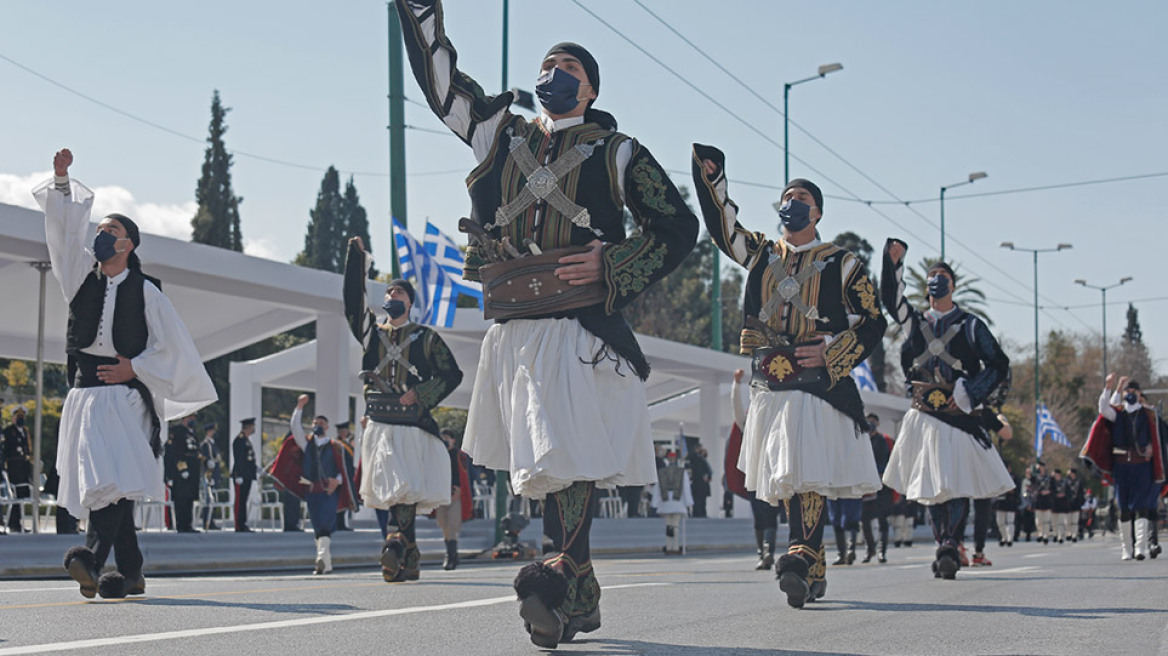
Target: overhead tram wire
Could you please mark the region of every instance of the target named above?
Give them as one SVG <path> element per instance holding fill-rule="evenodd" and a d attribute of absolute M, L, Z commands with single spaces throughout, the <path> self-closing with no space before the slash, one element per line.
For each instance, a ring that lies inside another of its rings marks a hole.
<path fill-rule="evenodd" d="M 952 200 L 991 196 L 1005 195 L 1066 188 L 1140 180 L 1168 176 L 1168 172 L 1151 173 L 1064 183 L 967 194 L 947 196 L 947 200 Z M 938 197 L 924 198 L 906 201 L 892 200 L 859 200 L 846 197 L 824 195 L 843 201 L 882 205 L 908 205 L 939 202 Z"/>
<path fill-rule="evenodd" d="M 124 110 L 63 84 L 0 53 L 0 59 L 60 89 L 121 116 L 179 138 L 204 146 L 206 145 L 206 139 L 192 136 Z M 314 166 L 280 159 L 234 149 L 227 149 L 230 154 L 287 167 L 324 173 L 328 167 Z M 355 176 L 388 178 L 389 173 L 338 169 L 339 173 Z M 409 174 L 421 176 L 447 174 L 455 171 L 435 171 Z M 407 126 L 417 130 L 428 131 L 444 134 L 451 134 L 423 128 L 415 128 Z"/>
<path fill-rule="evenodd" d="M 780 109 L 757 92 L 675 28 L 647 7 L 639 0 L 634 0 L 635 3 L 698 53 L 752 95 L 778 114 L 784 116 Z M 870 176 L 864 172 L 797 123 L 790 121 L 803 133 L 854 171 L 893 198 L 888 204 L 899 204 L 915 214 L 930 226 L 939 229 L 938 225 Z M 681 77 L 658 59 L 630 40 L 609 24 L 589 11 L 591 15 L 619 36 L 632 44 L 660 65 L 713 102 L 711 98 L 687 80 Z M 951 236 L 951 241 L 961 246 L 994 270 L 1016 283 L 1025 286 L 1023 282 L 956 238 Z M 872 201 L 865 201 L 849 190 L 833 180 L 824 176 L 828 180 L 854 197 L 842 199 L 862 203 L 923 243 L 928 243 L 882 213 L 877 211 Z M 983 278 L 986 282 L 1013 296 L 1018 297 L 1009 290 Z M 719 107 L 745 124 L 743 120 L 719 103 L 715 102 Z M 766 140 L 781 148 L 779 144 L 763 135 Z M 798 161 L 806 165 L 805 161 L 800 158 L 793 156 Z M 1038 294 L 1053 303 L 1055 301 L 1041 294 Z M 578 0 L 572 1 L 583 9 Z M 816 173 L 822 175 L 818 170 L 809 166 Z M 748 125 L 754 131 L 759 132 L 755 127 Z M 757 183 L 753 186 L 765 186 Z M 1081 322 L 1081 318 L 1075 317 Z"/>

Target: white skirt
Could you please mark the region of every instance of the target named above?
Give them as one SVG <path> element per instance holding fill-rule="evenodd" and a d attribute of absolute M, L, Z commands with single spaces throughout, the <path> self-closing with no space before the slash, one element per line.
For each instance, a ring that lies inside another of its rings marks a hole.
<path fill-rule="evenodd" d="M 604 343 L 573 319 L 516 320 L 491 326 L 484 337 L 470 405 L 464 448 L 476 464 L 498 470 L 508 470 L 515 494 L 530 498 L 540 498 L 580 481 L 595 481 L 601 486 L 650 484 L 658 480 L 644 385 L 627 361 L 603 360 L 595 366 L 589 363 Z"/>
<path fill-rule="evenodd" d="M 750 405 L 737 466 L 745 473 L 747 488 L 754 491 L 759 498 L 774 505 L 799 493 L 814 492 L 829 498 L 858 498 L 882 488 L 869 438 L 857 430 L 855 422 L 825 401 L 811 394 L 796 390 L 772 391 L 752 387 Z"/>
<path fill-rule="evenodd" d="M 160 459 L 155 458 L 150 446 L 151 420 L 139 393 L 123 385 L 70 389 L 63 406 L 58 437 L 57 466 L 60 477 L 57 503 L 79 519 L 87 518 L 90 510 L 99 510 L 122 499 L 139 500 L 164 498 L 163 468 Z"/>
<path fill-rule="evenodd" d="M 414 426 L 393 425 L 370 421 L 363 431 L 361 445 L 361 471 L 360 494 L 365 505 L 383 510 L 395 505 L 418 504 L 418 512 L 427 513 L 437 507 L 451 502 L 451 465 L 449 453 L 441 439 Z"/>
<path fill-rule="evenodd" d="M 927 505 L 939 504 L 955 498 L 985 499 L 995 497 L 1014 488 L 1014 484 L 996 449 L 985 449 L 969 434 L 915 409 L 910 409 L 904 417 L 883 478 L 884 483 L 914 501 Z"/>

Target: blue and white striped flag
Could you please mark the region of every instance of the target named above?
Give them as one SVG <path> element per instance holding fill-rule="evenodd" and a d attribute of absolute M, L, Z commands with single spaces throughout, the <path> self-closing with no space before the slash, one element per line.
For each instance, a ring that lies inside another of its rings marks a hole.
<path fill-rule="evenodd" d="M 458 294 L 466 295 L 477 299 L 481 310 L 483 300 L 481 283 L 477 282 L 464 280 L 462 276 L 465 258 L 463 253 L 451 238 L 440 231 L 428 220 L 423 240 L 426 251 L 434 260 L 446 275 L 452 290 L 456 292 L 453 296 L 454 302 L 449 305 L 449 320 L 453 322 L 453 314 Z M 443 313 L 438 322 L 448 327 L 452 324 L 446 322 L 446 317 Z"/>
<path fill-rule="evenodd" d="M 851 375 L 855 380 L 859 390 L 879 391 L 871 368 L 867 360 L 864 360 L 856 367 L 851 371 Z"/>
<path fill-rule="evenodd" d="M 1035 435 L 1035 446 L 1036 456 L 1041 456 L 1043 451 L 1043 441 L 1048 435 L 1053 442 L 1071 448 L 1071 443 L 1059 426 L 1045 403 L 1039 402 L 1036 408 L 1037 417 Z"/>
<path fill-rule="evenodd" d="M 419 243 L 394 217 L 393 222 L 395 243 L 402 277 L 416 280 L 415 289 L 414 318 L 420 323 L 445 327 L 452 327 L 458 295 L 462 293 L 481 298 L 481 290 L 461 279 L 462 255 L 452 241 L 431 225 L 427 225 L 425 242 Z"/>

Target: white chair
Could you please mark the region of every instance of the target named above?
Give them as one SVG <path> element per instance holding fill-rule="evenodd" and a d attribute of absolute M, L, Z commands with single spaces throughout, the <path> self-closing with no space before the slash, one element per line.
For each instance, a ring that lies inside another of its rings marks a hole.
<path fill-rule="evenodd" d="M 495 516 L 495 501 L 493 488 L 489 485 L 480 481 L 476 481 L 472 484 L 473 490 L 472 501 L 475 511 L 475 517 L 480 515 L 486 519 L 493 519 Z"/>
<path fill-rule="evenodd" d="M 281 492 L 273 487 L 264 486 L 260 491 L 261 505 L 261 522 L 265 512 L 268 513 L 268 518 L 271 530 L 280 530 L 283 525 L 282 515 L 284 507 Z"/>
<path fill-rule="evenodd" d="M 34 490 L 32 483 L 26 483 L 12 484 L 6 471 L 0 471 L 0 475 L 2 475 L 3 486 L 7 489 L 7 495 L 10 500 L 7 504 L 5 513 L 0 519 L 0 523 L 6 523 L 8 519 L 8 514 L 13 506 L 20 507 L 22 520 L 24 517 L 32 515 L 33 508 L 32 497 Z M 32 521 L 38 521 L 40 517 L 34 517 Z M 25 494 L 21 495 L 22 489 Z"/>
<path fill-rule="evenodd" d="M 172 519 L 174 515 L 174 506 L 172 501 L 167 500 L 145 500 L 136 502 L 135 509 L 137 516 L 137 524 L 143 532 L 151 530 L 151 522 L 157 522 L 156 530 L 161 531 L 168 530 L 166 523 L 167 512 Z"/>
<path fill-rule="evenodd" d="M 606 496 L 599 497 L 599 507 L 600 517 L 605 518 L 618 518 L 622 519 L 627 518 L 627 514 L 623 499 L 612 490 L 606 490 Z"/>
<path fill-rule="evenodd" d="M 223 526 L 234 526 L 234 504 L 230 499 L 230 492 L 225 488 L 204 490 L 194 505 L 193 516 L 201 519 L 203 507 L 210 507 L 209 521 L 220 520 Z"/>

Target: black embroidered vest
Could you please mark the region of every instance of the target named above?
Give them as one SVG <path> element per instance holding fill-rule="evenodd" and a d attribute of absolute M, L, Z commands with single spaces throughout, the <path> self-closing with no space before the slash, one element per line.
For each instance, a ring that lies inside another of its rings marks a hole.
<path fill-rule="evenodd" d="M 157 287 L 162 287 L 157 279 L 144 275 L 139 269 L 130 268 L 124 281 L 119 285 L 110 333 L 116 352 L 126 358 L 136 357 L 145 349 L 149 334 L 145 316 L 144 286 L 148 280 Z M 104 304 L 107 279 L 95 270 L 90 272 L 69 304 L 70 313 L 66 338 L 66 349 L 68 356 L 69 380 L 73 380 L 76 368 L 74 359 L 81 350 L 91 345 L 96 338 Z"/>

